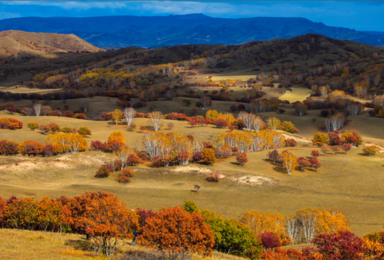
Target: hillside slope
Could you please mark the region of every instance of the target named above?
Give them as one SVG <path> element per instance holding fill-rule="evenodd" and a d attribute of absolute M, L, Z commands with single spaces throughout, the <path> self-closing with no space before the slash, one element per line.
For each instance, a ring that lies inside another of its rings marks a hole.
<path fill-rule="evenodd" d="M 191 15 L 161 16 L 144 17 L 134 16 L 92 17 L 82 18 L 61 17 L 51 18 L 40 18 L 34 17 L 5 19 L 0 21 L 0 30 L 21 30 L 31 32 L 62 33 L 72 33 L 93 44 L 100 47 L 122 47 L 131 46 L 148 47 L 169 45 L 190 44 L 238 44 L 250 41 L 270 40 L 281 38 L 289 38 L 308 33 L 320 34 L 337 39 L 346 40 L 351 40 L 378 46 L 384 44 L 384 36 L 361 32 L 345 28 L 327 26 L 322 23 L 318 23 L 302 18 L 285 18 L 263 17 L 232 19 L 210 17 L 200 14 L 189 14 Z"/>
<path fill-rule="evenodd" d="M 71 34 L 36 33 L 33 33 L 21 31 L 15 31 L 11 30 L 0 32 L 0 58 L 6 59 L 7 58 L 15 58 L 17 59 L 31 57 L 48 57 L 46 58 L 54 57 L 58 54 L 62 53 L 77 52 L 97 52 L 102 50 L 83 40 L 75 35 Z"/>

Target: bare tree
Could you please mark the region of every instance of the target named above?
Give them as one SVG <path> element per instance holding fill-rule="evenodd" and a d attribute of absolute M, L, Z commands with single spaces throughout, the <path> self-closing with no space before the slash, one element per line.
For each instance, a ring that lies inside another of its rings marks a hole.
<path fill-rule="evenodd" d="M 86 113 L 88 109 L 88 104 L 86 103 L 84 104 L 83 104 L 81 108 L 84 113 Z"/>
<path fill-rule="evenodd" d="M 248 130 L 249 131 L 253 130 L 253 126 L 255 118 L 255 115 L 254 114 L 250 114 L 246 112 L 245 111 L 242 115 L 242 119 L 244 120 L 244 124 L 245 124 Z"/>
<path fill-rule="evenodd" d="M 150 117 L 149 124 L 153 127 L 155 131 L 159 130 L 159 129 L 163 124 L 164 115 L 160 112 L 159 111 L 155 111 L 155 112 L 150 113 Z"/>
<path fill-rule="evenodd" d="M 34 107 L 34 109 L 36 116 L 40 116 L 42 105 L 40 104 L 35 104 Z"/>
<path fill-rule="evenodd" d="M 135 108 L 134 110 L 131 106 L 130 108 L 125 108 L 123 114 L 124 117 L 127 123 L 128 127 L 130 126 L 133 121 L 134 117 L 136 113 Z"/>

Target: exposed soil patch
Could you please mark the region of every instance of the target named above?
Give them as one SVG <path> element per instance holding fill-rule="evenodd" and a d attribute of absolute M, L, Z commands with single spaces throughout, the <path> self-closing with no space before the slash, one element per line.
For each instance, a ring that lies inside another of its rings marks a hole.
<path fill-rule="evenodd" d="M 244 175 L 240 172 L 237 177 L 231 176 L 227 176 L 224 171 L 222 174 L 221 178 L 226 178 L 229 180 L 237 182 L 241 184 L 250 185 L 274 184 L 278 181 L 273 179 L 262 176 L 250 175 Z M 213 171 L 207 168 L 195 166 L 189 165 L 191 166 L 181 166 L 176 168 L 171 171 L 174 173 L 194 173 L 203 174 L 207 175 Z"/>
<path fill-rule="evenodd" d="M 275 184 L 276 182 L 276 181 L 266 177 L 261 176 L 249 175 L 244 175 L 246 176 L 236 177 L 229 177 L 228 179 L 232 180 L 241 184 L 250 185 L 254 185 L 271 184 Z"/>

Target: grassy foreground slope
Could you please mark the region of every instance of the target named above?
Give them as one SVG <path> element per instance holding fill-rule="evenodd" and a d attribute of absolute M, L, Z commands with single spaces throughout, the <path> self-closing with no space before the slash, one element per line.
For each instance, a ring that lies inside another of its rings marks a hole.
<path fill-rule="evenodd" d="M 62 234 L 45 232 L 7 229 L 0 229 L 0 246 L 1 258 L 3 260 L 45 260 L 49 259 L 62 260 L 91 259 L 100 260 L 106 260 L 111 258 L 100 256 L 96 256 L 92 255 L 92 250 L 88 241 L 86 240 L 84 235 L 70 234 Z M 141 247 L 133 247 L 126 243 L 122 246 L 119 246 L 116 253 L 113 258 L 118 259 L 125 251 L 148 251 L 149 249 Z M 245 258 L 236 257 L 215 252 L 213 252 L 212 257 L 204 258 L 208 260 L 224 259 L 231 260 L 240 260 Z M 203 258 L 194 255 L 193 258 L 195 260 Z"/>

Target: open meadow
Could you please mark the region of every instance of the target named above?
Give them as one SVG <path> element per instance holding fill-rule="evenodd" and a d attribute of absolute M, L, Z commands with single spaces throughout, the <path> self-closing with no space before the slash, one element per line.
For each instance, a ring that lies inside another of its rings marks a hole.
<path fill-rule="evenodd" d="M 112 258 L 104 256 L 97 256 L 93 254 L 89 241 L 86 240 L 84 235 L 62 233 L 62 234 L 38 231 L 32 231 L 12 229 L 0 229 L 0 241 L 1 259 L 8 260 L 22 260 L 27 259 L 31 260 L 50 259 L 70 260 L 81 259 L 107 260 Z M 134 254 L 137 252 L 145 252 L 152 253 L 151 249 L 140 247 L 135 247 L 126 242 L 124 243 L 120 243 L 118 250 L 112 259 L 116 259 L 125 253 L 130 254 Z M 212 257 L 203 258 L 197 254 L 192 256 L 192 260 L 202 260 L 200 259 L 215 260 L 221 259 L 228 260 L 240 260 L 245 258 L 238 257 L 216 252 L 212 252 Z"/>
<path fill-rule="evenodd" d="M 74 196 L 90 190 L 96 191 L 101 190 L 115 194 L 131 208 L 138 207 L 157 210 L 163 207 L 181 205 L 187 198 L 196 201 L 199 207 L 209 209 L 229 217 L 237 217 L 244 212 L 252 210 L 290 215 L 297 210 L 308 207 L 317 208 L 328 208 L 335 207 L 343 211 L 351 222 L 351 230 L 357 234 L 361 235 L 382 229 L 382 216 L 384 212 L 380 206 L 384 201 L 384 188 L 377 184 L 384 181 L 384 154 L 379 154 L 371 157 L 363 156 L 360 148 L 354 148 L 347 154 L 342 153 L 322 155 L 318 158 L 322 167 L 316 172 L 311 170 L 295 171 L 290 177 L 279 164 L 274 164 L 267 159 L 267 151 L 248 153 L 249 162 L 243 167 L 237 165 L 235 157 L 220 159 L 212 166 L 193 164 L 163 168 L 154 168 L 147 163 L 132 168 L 136 173 L 131 182 L 122 186 L 115 181 L 116 174 L 101 179 L 93 177 L 100 165 L 112 158 L 112 154 L 94 151 L 50 157 L 0 156 L 0 177 L 1 183 L 0 196 L 30 196 L 38 198 L 45 196 L 55 198 L 62 195 Z M 92 121 L 61 117 L 50 117 L 46 116 L 34 117 L 11 115 L 1 112 L 1 116 L 14 117 L 25 124 L 29 121 L 35 121 L 41 124 L 56 122 L 62 127 L 68 126 L 77 128 L 85 126 L 92 130 L 92 135 L 86 138 L 89 144 L 91 140 L 106 141 L 111 131 L 122 131 L 127 144 L 133 148 L 142 149 L 141 144 L 144 134 L 141 130 L 127 131 L 126 124 L 116 125 L 103 121 Z M 317 111 L 309 111 L 308 115 L 301 117 L 295 116 L 288 110 L 282 115 L 271 112 L 259 114 L 264 118 L 276 116 L 283 120 L 292 121 L 301 132 L 293 135 L 299 142 L 299 146 L 287 149 L 298 157 L 308 157 L 314 148 L 308 146 L 309 141 L 322 123 Z M 362 135 L 364 140 L 383 145 L 384 141 L 381 137 L 384 122 L 363 115 L 351 117 L 351 121 L 344 129 L 357 129 Z M 213 126 L 193 127 L 182 121 L 172 121 L 176 125 L 171 131 L 165 127 L 160 131 L 190 134 L 201 141 L 211 141 L 213 136 L 228 131 L 228 129 L 220 129 Z M 41 134 L 39 130 L 31 131 L 25 127 L 20 130 L 0 130 L 1 138 L 18 142 L 33 140 L 44 143 L 47 135 Z M 208 173 L 214 170 L 220 170 L 225 177 L 217 183 L 207 181 Z M 139 118 L 134 122 L 138 125 L 147 125 L 148 119 Z M 199 192 L 192 192 L 195 184 L 201 187 Z M 364 128 L 369 123 L 372 127 Z M 286 149 L 280 147 L 279 152 Z M 318 118 L 313 123 L 312 118 Z M 375 124 L 369 120 L 375 120 Z"/>

